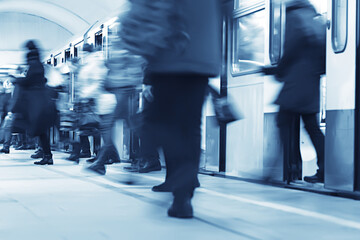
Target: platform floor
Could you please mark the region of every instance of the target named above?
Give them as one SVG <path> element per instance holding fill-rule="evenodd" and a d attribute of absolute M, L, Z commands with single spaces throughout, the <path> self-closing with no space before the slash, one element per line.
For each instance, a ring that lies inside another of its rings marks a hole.
<path fill-rule="evenodd" d="M 161 183 L 164 177 L 164 172 L 144 174 L 130 174 L 123 171 L 124 164 L 111 165 L 106 176 L 98 176 L 83 170 L 86 165 L 84 159 L 78 166 L 64 160 L 67 154 L 54 152 L 54 166 L 36 166 L 30 158 L 31 151 L 13 151 L 8 155 L 0 155 L 0 240 L 50 240 L 153 239 L 183 239 L 187 240 L 198 239 L 214 240 L 227 239 L 275 239 L 360 239 L 360 201 L 294 190 L 275 187 L 204 175 L 200 175 L 201 188 L 197 189 L 193 202 L 196 218 L 188 220 L 169 218 L 166 213 L 172 198 L 170 193 L 153 193 L 150 186 Z"/>

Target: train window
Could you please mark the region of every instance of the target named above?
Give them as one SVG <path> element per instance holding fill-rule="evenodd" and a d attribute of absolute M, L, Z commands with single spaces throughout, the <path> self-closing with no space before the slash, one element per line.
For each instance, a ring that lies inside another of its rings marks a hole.
<path fill-rule="evenodd" d="M 348 15 L 347 17 L 348 11 L 348 0 L 333 0 L 333 9 L 332 14 L 333 18 L 332 31 L 332 46 L 335 53 L 340 53 L 344 51 L 346 47 L 347 41 L 348 22 L 347 24 Z"/>
<path fill-rule="evenodd" d="M 70 58 L 71 57 L 70 53 L 70 49 L 66 49 L 65 52 L 65 62 L 67 62 Z"/>
<path fill-rule="evenodd" d="M 280 1 L 276 1 L 272 0 L 270 3 L 270 23 L 269 54 L 271 64 L 277 64 L 279 60 L 281 55 L 282 43 L 282 5 Z"/>
<path fill-rule="evenodd" d="M 96 33 L 95 36 L 95 48 L 99 47 L 99 48 L 101 47 L 103 43 L 102 38 L 102 31 L 100 31 Z"/>
<path fill-rule="evenodd" d="M 76 46 L 74 49 L 74 57 L 78 57 L 78 48 Z"/>
<path fill-rule="evenodd" d="M 57 65 L 57 58 L 54 58 L 54 67 L 58 66 Z"/>
<path fill-rule="evenodd" d="M 244 74 L 251 71 L 255 70 L 264 63 L 264 32 L 265 12 L 263 8 L 261 10 L 244 15 L 234 19 L 233 27 L 232 64 L 232 74 Z"/>
<path fill-rule="evenodd" d="M 246 8 L 252 6 L 256 5 L 257 3 L 261 3 L 264 1 L 262 0 L 235 0 L 234 3 L 234 9 Z"/>

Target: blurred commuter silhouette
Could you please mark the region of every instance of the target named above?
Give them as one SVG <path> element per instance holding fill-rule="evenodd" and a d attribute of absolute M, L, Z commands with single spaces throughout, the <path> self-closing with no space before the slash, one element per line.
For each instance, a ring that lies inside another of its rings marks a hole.
<path fill-rule="evenodd" d="M 89 138 L 89 136 L 93 136 L 94 144 L 94 154 L 97 155 L 100 148 L 100 140 L 101 142 L 100 134 L 98 130 L 98 126 L 87 126 L 86 129 L 82 129 L 81 123 L 86 124 L 82 121 L 88 121 L 87 116 L 94 116 L 93 112 L 94 108 L 94 98 L 96 97 L 93 92 L 100 83 L 99 79 L 104 75 L 103 71 L 106 75 L 106 70 L 99 70 L 99 62 L 98 57 L 94 53 L 94 49 L 92 45 L 85 43 L 81 52 L 82 60 L 82 64 L 74 61 L 71 66 L 76 74 L 75 97 L 75 114 L 78 121 L 78 126 L 76 126 L 77 133 L 79 136 L 79 141 L 75 141 L 72 143 L 73 149 L 72 153 L 67 159 L 78 163 L 80 158 L 91 158 L 91 148 Z"/>
<path fill-rule="evenodd" d="M 1 86 L 2 91 L 1 96 L 0 106 L 1 118 L 0 123 L 1 121 L 0 128 L 0 139 L 3 144 L 3 146 L 1 150 L 0 148 L 0 153 L 10 154 L 10 148 L 12 137 L 12 127 L 13 115 L 11 111 L 13 103 L 13 93 L 14 87 L 12 83 L 11 82 L 13 78 L 14 77 L 8 77 Z"/>
<path fill-rule="evenodd" d="M 106 62 L 106 66 L 108 70 L 107 74 L 104 76 L 98 89 L 99 93 L 101 93 L 96 101 L 99 103 L 104 99 L 100 95 L 107 96 L 115 106 L 113 110 L 107 109 L 103 109 L 104 104 L 98 104 L 99 108 L 98 109 L 99 113 L 102 112 L 101 117 L 103 120 L 100 126 L 104 143 L 99 159 L 92 164 L 88 169 L 97 173 L 102 174 L 106 174 L 105 164 L 107 163 L 120 162 L 120 158 L 116 148 L 112 140 L 112 130 L 114 127 L 116 120 L 123 120 L 127 127 L 131 128 L 133 131 L 135 127 L 131 117 L 135 115 L 138 108 L 138 99 L 139 91 L 143 78 L 143 71 L 144 59 L 141 57 L 131 53 L 123 47 L 123 43 L 119 36 L 114 34 L 109 39 L 110 57 Z M 131 135 L 131 140 L 135 142 L 134 134 Z M 135 158 L 131 154 L 130 157 Z"/>
<path fill-rule="evenodd" d="M 161 187 L 165 187 L 173 192 L 174 200 L 167 214 L 172 217 L 185 218 L 194 217 L 191 202 L 195 188 L 199 185 L 197 175 L 199 166 L 200 154 L 201 132 L 200 128 L 202 109 L 208 83 L 208 78 L 218 76 L 220 69 L 221 32 L 220 1 L 214 0 L 200 0 L 168 1 L 164 2 L 154 1 L 132 0 L 132 9 L 127 17 L 123 19 L 122 28 L 122 37 L 129 50 L 146 57 L 148 61 L 146 77 L 152 86 L 153 101 L 149 103 L 148 110 L 144 120 L 147 125 L 148 133 L 152 138 L 151 152 L 156 145 L 163 148 L 168 173 L 165 182 Z M 142 21 L 145 17 L 149 21 Z M 153 4 L 154 9 L 148 6 Z"/>
<path fill-rule="evenodd" d="M 325 72 L 326 31 L 325 24 L 319 20 L 315 8 L 306 0 L 286 0 L 286 28 L 285 35 L 284 52 L 279 62 L 277 67 L 265 67 L 262 71 L 266 74 L 274 74 L 277 80 L 284 83 L 283 87 L 275 103 L 280 106 L 277 121 L 284 152 L 284 162 L 285 180 L 290 181 L 302 178 L 297 170 L 301 164 L 301 157 L 299 144 L 299 123 L 300 117 L 302 118 L 306 129 L 316 150 L 318 170 L 315 176 L 305 177 L 305 181 L 314 182 L 323 182 L 324 178 L 324 136 L 319 127 L 317 117 L 320 106 L 320 75 Z"/>
<path fill-rule="evenodd" d="M 40 143 L 44 153 L 43 159 L 33 163 L 40 165 L 53 164 L 52 153 L 51 155 L 49 131 L 50 127 L 54 125 L 56 118 L 56 108 L 54 103 L 51 99 L 49 90 L 45 87 L 46 81 L 44 74 L 44 68 L 40 60 L 39 49 L 34 41 L 30 40 L 25 45 L 28 51 L 26 55 L 26 62 L 28 66 L 28 70 L 25 77 L 21 78 L 16 78 L 13 82 L 20 87 L 16 96 L 14 92 L 14 105 L 12 109 L 12 113 L 21 114 L 27 133 L 31 136 L 38 136 L 40 140 Z"/>

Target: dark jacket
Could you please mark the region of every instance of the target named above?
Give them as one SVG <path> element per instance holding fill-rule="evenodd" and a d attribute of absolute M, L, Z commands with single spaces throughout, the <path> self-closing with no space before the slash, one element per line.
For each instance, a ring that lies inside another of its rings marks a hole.
<path fill-rule="evenodd" d="M 298 1 L 298 3 L 287 8 L 286 15 L 286 27 L 284 49 L 284 53 L 280 60 L 275 72 L 277 80 L 285 83 L 275 103 L 279 105 L 281 109 L 301 113 L 315 113 L 319 112 L 320 89 L 320 77 L 319 66 L 320 64 L 319 47 L 314 40 L 317 36 L 316 31 L 313 27 L 314 18 L 317 14 L 313 6 L 306 1 Z"/>
<path fill-rule="evenodd" d="M 216 0 L 182 0 L 182 11 L 184 14 L 185 28 L 190 40 L 184 52 L 180 53 L 170 49 L 160 51 L 156 58 L 151 59 L 147 67 L 147 71 L 151 73 L 172 74 L 195 74 L 207 76 L 216 76 L 220 73 L 221 49 L 221 10 L 220 1 Z"/>
<path fill-rule="evenodd" d="M 14 93 L 14 105 L 12 111 L 17 114 L 16 116 L 21 115 L 21 119 L 25 120 L 26 124 L 24 124 L 28 133 L 33 136 L 37 136 L 44 133 L 55 123 L 56 113 L 55 105 L 51 98 L 49 89 L 45 87 L 44 69 L 42 63 L 37 59 L 28 59 L 29 68 L 25 78 L 18 78 L 15 83 L 18 91 Z"/>

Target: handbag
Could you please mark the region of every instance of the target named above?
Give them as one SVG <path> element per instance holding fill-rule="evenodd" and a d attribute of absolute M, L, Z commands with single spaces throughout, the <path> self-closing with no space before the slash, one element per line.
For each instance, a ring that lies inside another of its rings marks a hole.
<path fill-rule="evenodd" d="M 79 127 L 80 135 L 83 136 L 95 135 L 99 133 L 100 125 L 100 118 L 93 110 L 91 105 L 89 104 L 81 104 L 81 106 L 79 118 Z"/>
<path fill-rule="evenodd" d="M 131 7 L 129 11 L 121 20 L 121 24 L 120 35 L 124 43 L 124 47 L 133 53 L 139 55 L 149 58 L 155 57 L 161 49 L 171 49 L 178 52 L 184 51 L 190 39 L 186 31 L 186 25 L 184 19 L 184 14 L 181 9 L 182 1 L 176 0 L 131 0 Z"/>
<path fill-rule="evenodd" d="M 229 102 L 226 96 L 222 96 L 218 93 L 216 89 L 215 89 L 209 85 L 208 84 L 209 93 L 210 93 L 215 112 L 217 121 L 219 125 L 226 124 L 239 120 L 243 118 L 242 114 L 240 112 L 236 111 L 232 104 L 230 103 Z"/>

